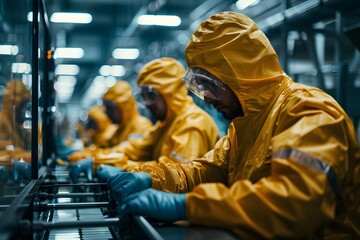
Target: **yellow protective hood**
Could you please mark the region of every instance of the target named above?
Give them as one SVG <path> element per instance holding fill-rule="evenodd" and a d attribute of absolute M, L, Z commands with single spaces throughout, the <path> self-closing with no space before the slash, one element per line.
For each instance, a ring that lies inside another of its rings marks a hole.
<path fill-rule="evenodd" d="M 132 94 L 132 89 L 130 85 L 125 81 L 121 80 L 118 80 L 116 84 L 107 90 L 108 91 L 104 94 L 102 99 L 105 100 L 113 102 L 117 107 L 121 113 L 122 115 L 122 124 L 126 124 L 132 117 L 138 114 L 137 109 L 137 104 Z"/>
<path fill-rule="evenodd" d="M 187 63 L 189 67 L 199 67 L 204 69 L 211 73 L 221 80 L 235 92 L 243 108 L 245 116 L 259 112 L 262 107 L 267 104 L 270 98 L 274 95 L 277 86 L 283 78 L 283 73 L 276 54 L 268 39 L 263 32 L 259 30 L 255 22 L 243 14 L 234 12 L 221 12 L 210 17 L 202 23 L 192 35 L 188 43 L 185 51 Z"/>
<path fill-rule="evenodd" d="M 90 108 L 88 112 L 88 117 L 94 121 L 97 125 L 99 129 L 98 131 L 101 132 L 105 131 L 105 130 L 108 126 L 112 124 L 111 120 L 109 118 L 100 106 L 95 106 L 91 108 Z"/>
<path fill-rule="evenodd" d="M 169 114 L 173 115 L 172 113 L 180 111 L 186 104 L 186 102 L 191 101 L 190 97 L 188 95 L 188 90 L 184 84 L 182 83 L 182 79 L 185 74 L 185 70 L 181 63 L 174 59 L 165 57 L 165 58 L 156 59 L 148 63 L 143 67 L 138 75 L 137 81 L 138 85 L 144 85 L 151 86 L 154 88 L 162 95 L 166 102 L 168 111 L 167 112 L 167 119 Z"/>
<path fill-rule="evenodd" d="M 26 87 L 22 81 L 14 79 L 9 81 L 5 89 L 3 99 L 3 105 L 5 109 L 8 107 L 12 109 L 13 109 L 13 105 L 14 106 L 18 107 L 24 100 L 30 100 L 31 96 L 30 92 Z"/>
<path fill-rule="evenodd" d="M 26 87 L 22 81 L 18 79 L 11 79 L 7 84 L 4 92 L 2 106 L 3 106 L 2 110 L 0 114 L 0 139 L 10 140 L 13 145 L 17 147 L 25 148 L 27 146 L 28 136 L 24 136 L 25 132 L 23 128 L 18 126 L 13 126 L 16 118 L 16 110 L 24 101 L 31 100 L 31 93 Z"/>
<path fill-rule="evenodd" d="M 99 146 L 102 147 L 109 146 L 110 139 L 113 137 L 116 132 L 118 128 L 118 125 L 112 123 L 108 116 L 107 115 L 100 106 L 93 106 L 88 112 L 88 117 L 94 121 L 97 125 L 98 129 L 92 139 L 94 144 Z"/>

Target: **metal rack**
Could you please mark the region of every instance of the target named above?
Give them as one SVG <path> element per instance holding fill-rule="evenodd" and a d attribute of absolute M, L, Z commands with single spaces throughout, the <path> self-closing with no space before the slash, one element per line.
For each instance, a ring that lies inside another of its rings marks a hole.
<path fill-rule="evenodd" d="M 190 226 L 187 222 L 167 223 L 154 221 L 143 216 L 133 215 L 118 216 L 114 210 L 114 202 L 109 200 L 108 195 L 107 185 L 103 183 L 98 183 L 95 178 L 93 183 L 88 183 L 85 177 L 80 179 L 80 183 L 74 184 L 69 180 L 68 168 L 61 166 L 53 168 L 42 168 L 39 173 L 39 179 L 33 180 L 12 200 L 10 205 L 0 205 L 0 208 L 5 209 L 2 216 L 6 216 L 6 221 L 0 221 L 0 239 L 32 239 L 37 240 L 60 239 L 109 239 L 120 240 L 143 239 L 155 240 L 170 239 L 211 239 L 224 239 L 232 240 L 237 238 L 225 230 L 195 226 Z M 2 196 L 11 198 L 11 194 L 3 194 L 11 188 L 0 189 Z"/>
<path fill-rule="evenodd" d="M 39 179 L 33 180 L 13 199 L 10 205 L 1 205 L 0 207 L 5 210 L 2 214 L 9 217 L 0 223 L 0 239 L 7 239 L 70 239 L 74 238 L 79 239 L 113 239 L 117 240 L 126 239 L 163 239 L 142 216 L 124 216 L 108 215 L 109 207 L 109 202 L 107 188 L 106 184 L 100 183 L 88 183 L 84 182 L 76 184 L 72 184 L 68 176 L 68 170 L 58 166 L 54 169 L 46 168 L 42 168 Z M 12 194 L 2 194 L 3 198 L 11 198 Z M 8 188 L 1 189 L 2 193 L 9 192 Z"/>

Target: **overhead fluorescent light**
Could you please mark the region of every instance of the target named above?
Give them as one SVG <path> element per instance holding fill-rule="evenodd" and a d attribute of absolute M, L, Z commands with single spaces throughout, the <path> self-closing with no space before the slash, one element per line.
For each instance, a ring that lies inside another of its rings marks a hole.
<path fill-rule="evenodd" d="M 31 71 L 31 65 L 27 63 L 12 63 L 11 69 L 12 73 L 30 73 Z"/>
<path fill-rule="evenodd" d="M 69 93 L 67 93 L 57 92 L 56 97 L 57 101 L 61 103 L 66 103 L 71 99 L 73 92 Z"/>
<path fill-rule="evenodd" d="M 54 85 L 54 89 L 57 91 L 56 96 L 58 101 L 64 103 L 64 102 L 68 102 L 72 96 L 74 91 L 74 87 L 77 81 L 76 77 L 74 76 L 59 76 L 57 79 L 57 80 Z"/>
<path fill-rule="evenodd" d="M 80 69 L 78 65 L 72 64 L 61 64 L 57 65 L 55 70 L 55 74 L 60 75 L 77 75 L 79 73 Z"/>
<path fill-rule="evenodd" d="M 137 59 L 139 56 L 139 49 L 133 48 L 117 48 L 113 50 L 112 54 L 113 58 L 118 59 Z"/>
<path fill-rule="evenodd" d="M 271 16 L 260 22 L 257 23 L 258 27 L 264 31 L 269 28 L 275 25 L 280 23 L 281 22 L 285 19 L 283 12 L 279 12 Z"/>
<path fill-rule="evenodd" d="M 115 77 L 113 76 L 109 76 L 107 77 L 106 77 L 105 81 L 105 85 L 108 89 L 109 88 L 115 85 L 117 81 Z"/>
<path fill-rule="evenodd" d="M 120 65 L 103 65 L 99 70 L 100 75 L 105 76 L 117 76 L 119 77 L 124 76 L 126 71 L 125 70 L 124 66 Z"/>
<path fill-rule="evenodd" d="M 106 90 L 107 89 L 105 85 L 106 77 L 102 76 L 99 76 L 95 77 L 90 88 L 90 89 L 95 95 L 99 96 L 103 94 Z"/>
<path fill-rule="evenodd" d="M 0 45 L 0 54 L 3 55 L 17 55 L 19 51 L 19 49 L 17 45 Z"/>
<path fill-rule="evenodd" d="M 54 58 L 82 58 L 84 55 L 84 50 L 81 48 L 57 48 L 55 51 Z"/>
<path fill-rule="evenodd" d="M 173 15 L 140 15 L 137 19 L 137 23 L 140 25 L 148 25 L 167 26 L 174 26 L 172 27 L 178 26 L 181 24 L 181 20 L 180 17 Z"/>
<path fill-rule="evenodd" d="M 32 11 L 28 13 L 27 16 L 27 20 L 30 22 L 34 21 L 33 20 L 33 12 Z M 40 18 L 40 13 L 38 13 L 38 21 Z"/>
<path fill-rule="evenodd" d="M 239 10 L 243 10 L 250 6 L 254 6 L 258 4 L 261 1 L 259 0 L 239 0 L 236 2 L 236 6 Z"/>
<path fill-rule="evenodd" d="M 59 76 L 56 83 L 57 83 L 59 87 L 74 87 L 77 81 L 77 78 L 74 76 Z"/>
<path fill-rule="evenodd" d="M 96 76 L 93 80 L 91 84 L 85 93 L 83 98 L 82 99 L 81 104 L 86 107 L 88 107 L 94 102 L 100 99 L 108 88 L 106 83 L 107 83 L 109 77 L 100 76 Z M 115 77 L 110 77 L 113 78 Z"/>
<path fill-rule="evenodd" d="M 85 13 L 78 13 L 60 12 L 56 12 L 51 15 L 50 21 L 56 23 L 74 23 L 87 24 L 91 22 L 92 22 L 92 18 L 91 14 Z"/>

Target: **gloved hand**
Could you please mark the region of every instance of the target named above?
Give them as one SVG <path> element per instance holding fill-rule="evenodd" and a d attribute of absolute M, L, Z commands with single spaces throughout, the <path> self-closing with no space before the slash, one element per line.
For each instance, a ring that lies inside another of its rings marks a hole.
<path fill-rule="evenodd" d="M 96 173 L 97 177 L 100 183 L 101 182 L 107 182 L 110 177 L 114 176 L 119 173 L 124 171 L 120 168 L 109 165 L 103 164 L 102 164 L 97 168 Z"/>
<path fill-rule="evenodd" d="M 78 183 L 81 173 L 84 173 L 88 181 L 91 182 L 93 181 L 93 176 L 92 172 L 93 166 L 93 160 L 92 158 L 89 158 L 82 160 L 72 164 L 70 164 L 70 171 L 69 175 L 73 183 Z"/>
<path fill-rule="evenodd" d="M 117 208 L 118 213 L 121 214 L 134 213 L 146 216 L 151 217 L 158 220 L 170 222 L 180 220 L 186 220 L 186 198 L 187 194 L 179 194 L 169 193 L 152 189 L 146 189 L 146 190 L 129 195 L 127 199 L 121 204 Z"/>
<path fill-rule="evenodd" d="M 56 143 L 58 152 L 58 156 L 63 159 L 68 159 L 66 158 L 74 152 L 76 150 L 67 144 L 66 143 L 66 139 L 63 137 L 62 137 L 58 139 Z"/>
<path fill-rule="evenodd" d="M 114 176 L 109 178 L 108 183 L 108 188 L 110 192 L 110 195 L 112 199 L 120 202 L 124 201 L 129 194 L 138 192 L 146 189 L 152 187 L 152 179 L 150 175 L 144 172 L 121 172 Z"/>

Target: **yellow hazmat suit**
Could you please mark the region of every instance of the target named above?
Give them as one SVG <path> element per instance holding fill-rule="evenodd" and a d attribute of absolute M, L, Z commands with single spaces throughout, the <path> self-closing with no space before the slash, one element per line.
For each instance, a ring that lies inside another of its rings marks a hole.
<path fill-rule="evenodd" d="M 165 119 L 162 121 L 158 120 L 142 139 L 134 139 L 129 141 L 129 144 L 120 149 L 129 159 L 136 161 L 145 161 L 149 163 L 150 161 L 171 162 L 178 162 L 185 163 L 189 160 L 201 156 L 211 149 L 219 138 L 219 131 L 214 121 L 210 115 L 196 105 L 193 100 L 188 94 L 188 90 L 182 82 L 182 78 L 185 74 L 185 70 L 179 62 L 171 58 L 160 58 L 150 62 L 143 67 L 138 76 L 137 81 L 138 85 L 151 86 L 165 99 L 167 109 Z M 119 162 L 116 166 L 124 168 L 128 171 L 127 166 Z M 130 169 L 138 165 L 136 162 L 128 166 Z M 128 161 L 127 164 L 132 161 Z"/>
<path fill-rule="evenodd" d="M 31 101 L 31 96 L 30 92 L 26 87 L 21 80 L 14 79 L 9 81 L 4 91 L 2 109 L 1 115 L 0 134 L 1 142 L 4 142 L 0 145 L 8 145 L 10 144 L 20 148 L 25 148 L 26 145 L 30 144 L 31 139 L 30 135 L 25 136 L 26 134 L 24 129 L 17 123 L 16 118 L 16 112 L 22 103 L 26 101 Z M 4 143 L 7 142 L 7 144 Z"/>
<path fill-rule="evenodd" d="M 230 230 L 242 239 L 295 238 L 325 239 L 336 238 L 356 239 L 360 238 L 359 180 L 360 182 L 359 149 L 353 125 L 346 113 L 332 97 L 317 88 L 296 83 L 282 71 L 276 54 L 269 41 L 264 34 L 251 19 L 239 13 L 225 12 L 213 15 L 201 24 L 191 37 L 186 48 L 186 59 L 189 67 L 200 67 L 215 75 L 234 91 L 242 105 L 244 115 L 233 120 L 228 129 L 228 135 L 219 140 L 211 151 L 189 164 L 159 164 L 159 166 L 143 166 L 139 170 L 150 173 L 153 178 L 153 187 L 173 192 L 188 192 L 186 203 L 187 218 L 191 223 L 209 226 L 222 227 Z"/>
<path fill-rule="evenodd" d="M 2 106 L 2 111 L 0 114 L 0 165 L 8 167 L 10 169 L 11 162 L 13 159 L 31 162 L 31 153 L 30 149 L 31 145 L 31 128 L 24 128 L 21 118 L 25 118 L 24 113 L 20 111 L 22 107 L 26 107 L 23 104 L 27 102 L 31 102 L 31 94 L 22 81 L 17 79 L 12 79 L 7 84 L 4 92 Z M 41 145 L 41 141 L 40 127 L 39 130 L 39 142 Z M 10 149 L 6 149 L 9 145 L 14 146 Z"/>
<path fill-rule="evenodd" d="M 118 124 L 118 128 L 115 134 L 111 139 L 111 145 L 114 146 L 128 139 L 129 135 L 134 134 L 143 134 L 145 130 L 152 126 L 152 122 L 147 118 L 141 115 L 138 111 L 137 107 L 137 103 L 133 96 L 131 86 L 127 82 L 123 81 L 118 81 L 115 85 L 108 89 L 108 91 L 104 94 L 103 99 L 114 103 L 118 109 L 121 113 L 121 122 L 116 124 Z"/>
<path fill-rule="evenodd" d="M 104 100 L 114 103 L 116 107 L 121 113 L 121 120 L 119 123 L 115 123 L 116 127 L 116 131 L 115 132 L 108 141 L 108 147 L 104 147 L 92 145 L 86 148 L 82 151 L 76 152 L 70 155 L 68 158 L 70 162 L 76 162 L 82 159 L 93 156 L 94 160 L 94 170 L 101 164 L 111 164 L 119 158 L 120 156 L 108 155 L 113 152 L 124 142 L 130 139 L 132 135 L 141 135 L 153 125 L 149 119 L 141 115 L 140 114 L 137 109 L 137 103 L 132 94 L 132 87 L 126 82 L 119 79 L 115 85 L 108 89 L 106 93 L 102 96 Z"/>
<path fill-rule="evenodd" d="M 102 108 L 101 106 L 95 106 L 91 108 L 90 108 L 88 112 L 88 116 L 89 120 L 93 121 L 97 124 L 97 128 L 96 130 L 92 129 L 87 129 L 88 133 L 90 136 L 92 144 L 93 144 L 99 147 L 109 147 L 110 145 L 111 139 L 114 135 L 117 130 L 118 126 L 115 124 L 113 124 Z"/>

